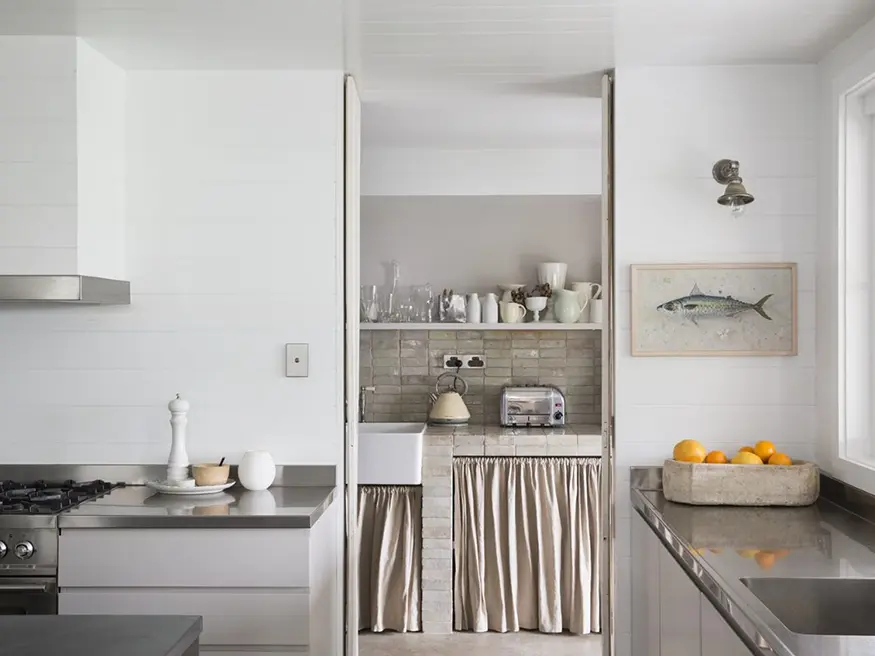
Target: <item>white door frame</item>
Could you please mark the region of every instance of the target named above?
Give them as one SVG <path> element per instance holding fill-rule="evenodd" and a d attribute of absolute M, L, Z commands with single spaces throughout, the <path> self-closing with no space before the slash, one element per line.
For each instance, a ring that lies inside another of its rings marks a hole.
<path fill-rule="evenodd" d="M 345 465 L 345 506 L 346 548 L 344 605 L 345 621 L 344 653 L 348 656 L 358 656 L 358 625 L 359 617 L 357 524 L 358 520 L 357 496 L 358 492 L 358 450 L 360 317 L 360 209 L 361 109 L 360 97 L 353 77 L 346 74 L 344 82 L 344 179 L 337 184 L 344 184 L 344 226 L 345 348 L 345 438 L 344 443 Z"/>
<path fill-rule="evenodd" d="M 614 384 L 615 339 L 614 248 L 613 122 L 613 71 L 602 76 L 602 219 L 601 225 L 602 243 L 601 249 L 604 316 L 602 328 L 602 412 L 601 500 L 602 542 L 603 547 L 600 562 L 602 647 L 603 656 L 615 656 L 615 621 L 614 604 L 615 594 L 614 545 L 616 536 L 614 475 L 615 459 Z"/>

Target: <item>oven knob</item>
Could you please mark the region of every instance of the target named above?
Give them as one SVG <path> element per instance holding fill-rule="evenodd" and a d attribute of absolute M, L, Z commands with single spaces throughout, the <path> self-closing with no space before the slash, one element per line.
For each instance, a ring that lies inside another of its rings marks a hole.
<path fill-rule="evenodd" d="M 7 545 L 2 541 L 0 541 L 0 559 L 4 558 L 6 556 L 8 549 L 7 550 Z"/>
<path fill-rule="evenodd" d="M 15 545 L 14 550 L 15 555 L 20 559 L 24 560 L 28 559 L 32 556 L 34 552 L 34 548 L 33 544 L 29 541 L 23 541 Z"/>
<path fill-rule="evenodd" d="M 556 421 L 561 421 L 564 415 L 561 411 L 556 411 L 553 416 Z"/>

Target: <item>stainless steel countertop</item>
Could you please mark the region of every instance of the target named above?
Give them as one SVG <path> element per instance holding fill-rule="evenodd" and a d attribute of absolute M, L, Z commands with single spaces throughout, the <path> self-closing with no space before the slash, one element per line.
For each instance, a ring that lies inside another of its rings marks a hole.
<path fill-rule="evenodd" d="M 749 508 L 688 506 L 667 501 L 659 489 L 640 489 L 644 478 L 659 479 L 643 469 L 633 469 L 631 496 L 632 505 L 737 633 L 756 653 L 771 654 L 766 645 L 781 656 L 858 656 L 875 654 L 875 637 L 807 635 L 792 633 L 775 616 L 739 579 L 746 577 L 784 577 L 875 578 L 875 525 L 822 498 L 813 506 L 806 508 Z M 763 569 L 752 556 L 753 550 L 782 548 L 790 550 L 769 568 Z"/>
<path fill-rule="evenodd" d="M 188 648 L 198 640 L 204 626 L 200 616 L 50 615 L 28 615 L 24 616 L 0 616 L 0 655 L 19 656 L 136 656 L 183 656 Z"/>
<path fill-rule="evenodd" d="M 238 485 L 220 494 L 204 496 L 179 497 L 159 494 L 144 486 L 129 486 L 113 490 L 104 497 L 91 501 L 56 516 L 58 528 L 279 528 L 306 529 L 312 527 L 334 500 L 336 491 L 334 486 L 305 486 L 285 487 L 275 486 L 260 492 L 247 491 Z"/>

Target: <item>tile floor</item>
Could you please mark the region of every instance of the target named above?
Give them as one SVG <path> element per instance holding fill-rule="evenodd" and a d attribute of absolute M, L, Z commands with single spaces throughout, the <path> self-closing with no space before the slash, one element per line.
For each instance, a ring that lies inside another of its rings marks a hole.
<path fill-rule="evenodd" d="M 504 633 L 456 633 L 449 635 L 398 634 L 392 633 L 375 634 L 367 633 L 360 634 L 359 641 L 360 656 L 493 656 L 497 654 L 504 656 L 601 656 L 601 636 L 548 635 L 532 632 Z"/>

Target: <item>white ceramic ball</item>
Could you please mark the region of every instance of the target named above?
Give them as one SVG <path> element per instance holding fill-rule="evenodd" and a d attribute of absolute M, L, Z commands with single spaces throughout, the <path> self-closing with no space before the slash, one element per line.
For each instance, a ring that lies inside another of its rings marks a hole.
<path fill-rule="evenodd" d="M 263 451 L 246 451 L 238 467 L 238 475 L 241 485 L 248 490 L 256 491 L 265 490 L 274 482 L 276 475 L 276 465 L 270 453 Z"/>

